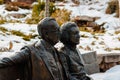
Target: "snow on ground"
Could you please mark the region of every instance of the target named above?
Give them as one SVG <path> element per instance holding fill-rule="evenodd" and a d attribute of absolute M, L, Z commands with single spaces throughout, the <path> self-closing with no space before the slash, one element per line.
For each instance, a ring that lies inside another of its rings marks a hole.
<path fill-rule="evenodd" d="M 120 51 L 120 42 L 119 37 L 120 39 L 120 33 L 118 34 L 116 34 L 114 30 L 110 30 L 108 31 L 104 34 L 97 34 L 93 35 L 87 32 L 82 32 L 81 30 L 80 34 L 81 36 L 80 40 L 80 44 L 77 46 L 80 48 L 80 52 L 81 50 L 84 54 L 84 51 L 97 51 L 98 55 L 100 52 L 100 54 L 105 53 L 110 53 L 108 52 L 113 53 L 111 52 L 116 53 L 114 52 L 119 53 Z M 85 49 L 88 48 L 90 49 Z"/>
<path fill-rule="evenodd" d="M 0 17 L 1 16 L 7 19 L 8 20 L 21 20 L 19 21 L 23 22 L 27 19 L 25 18 L 28 18 L 32 15 L 30 15 L 32 12 L 32 10 L 24 9 L 19 8 L 19 10 L 17 11 L 9 11 L 5 10 L 5 5 L 0 5 L 0 11 L 1 9 L 0 13 Z M 11 14 L 27 14 L 27 16 L 23 18 L 17 19 L 19 18 L 15 18 L 11 16 L 8 16 Z"/>
<path fill-rule="evenodd" d="M 2 26 L 7 29 L 10 30 L 15 30 L 20 31 L 26 34 L 30 34 L 30 33 L 33 29 L 35 32 L 33 33 L 37 34 L 37 25 L 36 24 L 30 25 L 32 24 L 28 24 L 22 23 L 23 24 L 19 23 L 8 23 L 0 25 L 1 26 Z"/>
<path fill-rule="evenodd" d="M 62 3 L 62 4 L 66 5 L 58 8 L 65 8 L 72 11 L 72 13 L 71 18 L 77 16 L 81 15 L 85 15 L 93 17 L 101 17 L 100 19 L 96 21 L 99 25 L 100 24 L 104 22 L 107 22 L 104 27 L 106 28 L 106 32 L 103 34 L 93 34 L 86 32 L 82 32 L 81 30 L 80 35 L 81 33 L 80 43 L 78 46 L 79 50 L 80 48 L 81 53 L 83 53 L 91 51 L 97 51 L 97 54 L 103 54 L 112 52 L 116 53 L 120 53 L 120 31 L 119 29 L 117 34 L 115 30 L 116 29 L 117 29 L 118 24 L 120 27 L 120 21 L 119 19 L 114 17 L 115 14 L 110 15 L 106 14 L 105 13 L 105 8 L 106 10 L 108 0 L 100 0 L 100 2 L 89 5 L 88 4 L 84 5 L 82 4 L 76 7 L 77 6 L 73 7 L 70 6 L 74 4 L 70 2 L 66 3 L 68 4 Z M 36 37 L 35 39 L 31 39 L 30 41 L 26 41 L 22 39 L 23 38 L 15 35 L 10 35 L 9 32 L 3 33 L 5 32 L 0 31 L 0 48 L 3 47 L 7 47 L 8 49 L 10 41 L 13 43 L 13 47 L 11 51 L 9 52 L 0 52 L 0 53 L 4 53 L 3 57 L 4 56 L 7 54 L 7 56 L 13 55 L 16 51 L 19 51 L 22 46 L 33 43 L 38 40 L 40 40 Z M 0 27 L 5 27 L 8 31 L 13 30 L 19 31 L 25 33 L 26 35 L 31 34 L 37 34 L 37 24 L 31 25 L 30 25 L 23 23 L 4 23 L 6 24 L 1 24 Z M 95 80 L 120 80 L 118 73 L 119 75 L 120 73 L 120 65 L 119 65 L 112 68 L 104 73 L 99 73 L 91 75 Z M 17 12 L 13 11 L 11 12 L 4 10 L 4 5 L 0 5 L 0 14 L 2 17 L 6 17 L 8 14 L 13 13 L 26 13 L 30 14 L 32 12 L 29 10 L 19 9 L 19 11 Z M 25 18 L 29 17 L 29 14 L 27 17 L 23 18 L 20 20 L 24 22 Z M 13 17 L 9 17 L 10 19 L 14 19 Z M 62 45 L 58 44 L 57 47 L 58 47 Z M 91 8 L 92 10 L 89 9 Z M 57 4 L 59 4 L 58 2 Z M 112 73 L 113 72 L 115 73 Z"/>
<path fill-rule="evenodd" d="M 120 28 L 119 24 L 120 26 L 120 19 L 114 17 L 115 15 L 116 14 L 108 15 L 110 14 L 105 14 L 105 11 L 108 5 L 108 1 L 110 0 L 95 0 L 98 2 L 94 3 L 96 2 L 92 2 L 91 6 L 90 4 L 85 4 L 84 6 L 81 2 L 81 4 L 77 6 L 72 7 L 74 6 L 70 6 L 72 5 L 76 5 L 70 1 L 69 0 L 67 4 L 63 3 L 56 3 L 56 5 L 62 4 L 66 6 L 59 6 L 58 8 L 64 9 L 62 8 L 64 8 L 69 10 L 72 11 L 71 19 L 73 17 L 80 16 L 84 16 L 82 15 L 86 16 L 95 17 L 99 17 L 101 18 L 95 21 L 99 24 L 103 24 L 101 23 L 105 22 L 107 23 L 103 26 L 107 29 L 105 30 L 113 29 L 117 29 L 115 28 L 119 26 L 119 28 Z M 94 0 L 90 0 L 92 1 Z"/>
<path fill-rule="evenodd" d="M 114 30 L 110 30 L 108 31 L 104 34 L 97 34 L 93 35 L 93 34 L 86 32 L 82 32 L 81 30 L 80 34 L 81 36 L 80 40 L 80 44 L 78 46 L 80 50 L 80 51 L 84 53 L 86 51 L 97 51 L 98 54 L 98 52 L 101 53 L 116 52 L 120 52 L 119 50 L 114 50 L 115 48 L 120 49 L 120 40 L 119 42 L 120 36 L 120 32 L 119 34 L 115 34 L 115 31 Z M 14 30 L 22 32 L 27 35 L 30 34 L 38 34 L 37 31 L 37 26 L 36 24 L 32 25 L 30 25 L 22 23 L 8 23 L 4 24 L 0 25 L 0 26 L 4 26 L 7 29 L 9 30 L 7 31 Z M 9 41 L 13 41 L 14 43 L 14 45 L 22 43 L 21 44 L 23 45 L 29 43 L 31 43 L 31 41 L 35 41 L 39 39 L 32 39 L 30 42 L 28 41 L 23 40 L 21 37 L 13 35 L 9 35 L 0 31 L 1 35 L 0 34 L 1 39 L 0 37 L 0 43 L 4 43 L 4 41 L 7 45 L 6 41 L 9 42 Z M 108 51 L 104 49 L 106 49 L 109 48 L 112 50 Z M 86 47 L 90 47 L 90 49 L 86 49 Z M 17 43 L 14 42 L 19 42 Z M 15 50 L 16 52 L 16 49 Z"/>
<path fill-rule="evenodd" d="M 38 40 L 38 38 L 32 39 L 30 41 L 26 41 L 22 39 L 22 37 L 14 35 L 10 35 L 2 32 L 1 30 L 0 33 L 0 44 L 4 44 L 2 45 L 0 45 L 0 47 L 4 47 L 2 46 L 6 47 L 7 46 L 8 48 L 10 40 L 13 44 L 13 51 L 16 52 L 14 51 L 19 51 L 21 47 L 27 44 L 32 43 Z M 37 25 L 30 25 L 22 23 L 8 23 L 4 24 L 0 25 L 0 26 L 4 26 L 8 31 L 13 30 L 19 31 L 27 35 L 30 34 L 38 34 L 37 31 Z"/>
<path fill-rule="evenodd" d="M 94 80 L 120 80 L 120 75 L 119 77 L 120 71 L 120 65 L 117 65 L 108 70 L 104 73 L 98 73 L 90 75 Z"/>
<path fill-rule="evenodd" d="M 84 2 L 79 4 L 81 5 L 75 6 L 70 6 L 72 5 L 76 5 L 70 1 L 72 0 L 68 0 L 67 4 L 65 3 L 56 3 L 56 5 L 57 5 L 61 4 L 65 6 L 59 6 L 57 7 L 62 9 L 64 8 L 69 10 L 72 11 L 71 18 L 77 16 L 84 16 L 82 15 L 93 17 L 99 17 L 101 18 L 95 21 L 99 24 L 103 24 L 101 23 L 105 22 L 107 23 L 103 26 L 106 30 L 105 34 L 91 34 L 87 32 L 82 32 L 82 31 L 80 32 L 81 36 L 80 43 L 78 46 L 83 53 L 87 51 L 97 51 L 97 53 L 104 53 L 115 52 L 119 53 L 120 51 L 120 45 L 119 47 L 120 43 L 120 33 L 116 34 L 115 30 L 120 28 L 120 19 L 118 18 L 114 18 L 115 14 L 110 14 L 112 15 L 106 14 L 105 15 L 105 11 L 108 5 L 108 2 L 111 0 L 90 0 L 94 2 L 85 3 L 84 4 L 85 0 L 82 1 Z"/>

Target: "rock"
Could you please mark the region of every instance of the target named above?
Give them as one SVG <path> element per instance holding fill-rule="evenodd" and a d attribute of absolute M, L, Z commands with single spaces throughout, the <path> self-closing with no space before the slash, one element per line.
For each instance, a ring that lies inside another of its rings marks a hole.
<path fill-rule="evenodd" d="M 85 71 L 86 69 L 87 74 L 91 74 L 100 72 L 99 67 L 99 65 L 97 61 L 97 56 L 95 51 L 91 52 L 90 52 L 83 54 L 82 53 L 82 57 L 84 61 Z"/>

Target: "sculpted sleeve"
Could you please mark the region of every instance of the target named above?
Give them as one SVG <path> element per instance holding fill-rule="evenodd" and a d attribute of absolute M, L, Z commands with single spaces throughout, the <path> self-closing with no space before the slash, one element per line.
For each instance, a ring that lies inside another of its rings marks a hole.
<path fill-rule="evenodd" d="M 30 54 L 29 56 L 30 52 L 28 48 L 24 48 L 23 50 L 22 48 L 20 52 L 17 52 L 14 54 L 13 55 L 1 58 L 1 55 L 0 58 L 0 68 L 5 67 L 11 66 L 17 64 L 21 63 L 25 63 L 29 58 Z"/>
<path fill-rule="evenodd" d="M 75 78 L 70 80 L 91 80 L 91 78 L 87 76 L 84 70 L 84 66 L 83 65 L 79 63 L 79 64 L 75 61 L 69 56 L 67 54 L 67 60 L 69 68 L 70 74 L 72 77 L 73 78 Z"/>

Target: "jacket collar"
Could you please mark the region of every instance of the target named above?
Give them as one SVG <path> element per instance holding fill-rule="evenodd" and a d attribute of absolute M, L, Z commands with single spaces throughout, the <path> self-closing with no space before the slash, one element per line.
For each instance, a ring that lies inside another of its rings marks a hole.
<path fill-rule="evenodd" d="M 50 73 L 53 79 L 55 79 L 55 78 L 51 70 L 50 65 L 49 66 L 48 60 L 46 54 L 47 56 L 46 51 L 47 53 L 46 48 L 47 50 L 50 49 L 52 46 L 50 44 L 43 40 L 40 40 L 36 45 L 37 48 L 38 46 L 37 51 L 41 57 L 41 58 L 45 64 L 46 66 L 46 67 Z M 42 51 L 40 50 L 38 49 L 42 49 Z"/>

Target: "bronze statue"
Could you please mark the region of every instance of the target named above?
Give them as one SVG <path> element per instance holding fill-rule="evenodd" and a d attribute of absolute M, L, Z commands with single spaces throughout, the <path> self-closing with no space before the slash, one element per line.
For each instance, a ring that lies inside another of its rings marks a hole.
<path fill-rule="evenodd" d="M 79 29 L 77 25 L 73 22 L 68 22 L 64 24 L 63 24 L 60 29 L 61 35 L 60 41 L 65 45 L 63 46 L 59 49 L 60 54 L 64 54 L 66 56 L 66 60 L 67 61 L 63 61 L 63 65 L 66 65 L 67 64 L 68 68 L 68 72 L 71 74 L 69 75 L 71 80 L 92 80 L 91 78 L 87 76 L 85 71 L 84 69 L 83 60 L 81 56 L 81 55 L 76 47 L 77 44 L 79 44 L 79 40 L 80 36 L 79 33 Z M 66 63 L 64 62 L 68 62 Z"/>
<path fill-rule="evenodd" d="M 10 57 L 11 58 L 3 58 L 0 62 L 0 67 L 5 67 L 14 65 L 19 64 L 24 64 L 24 68 L 23 77 L 25 77 L 21 80 L 67 80 L 67 78 L 65 74 L 65 72 L 62 65 L 57 53 L 56 48 L 55 50 L 54 46 L 59 40 L 59 36 L 60 32 L 59 30 L 59 26 L 54 18 L 47 17 L 40 21 L 40 22 L 37 27 L 39 35 L 40 35 L 42 39 L 39 41 L 31 45 L 26 46 L 21 49 L 20 52 L 16 53 L 15 55 Z"/>

